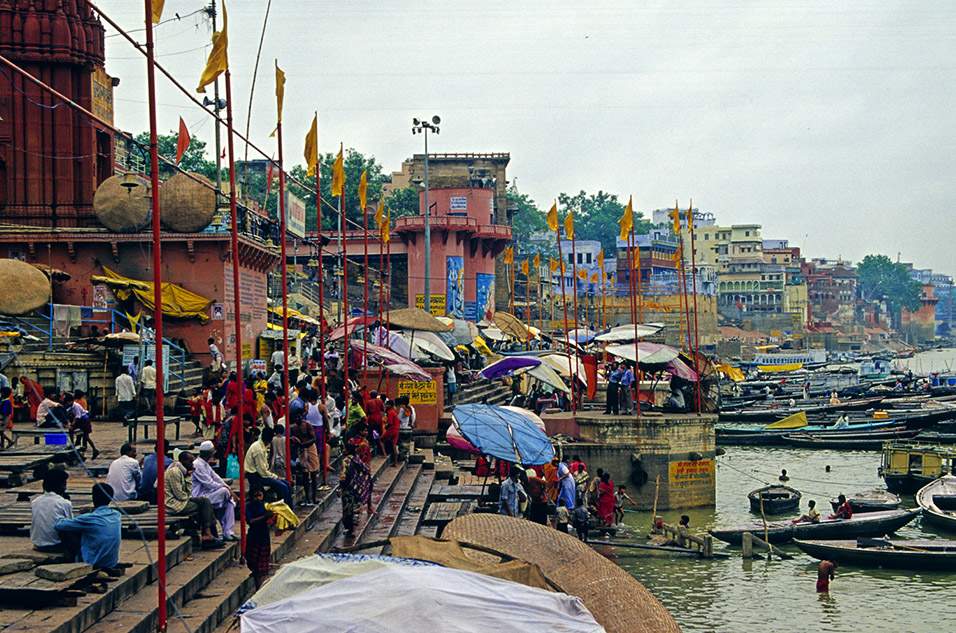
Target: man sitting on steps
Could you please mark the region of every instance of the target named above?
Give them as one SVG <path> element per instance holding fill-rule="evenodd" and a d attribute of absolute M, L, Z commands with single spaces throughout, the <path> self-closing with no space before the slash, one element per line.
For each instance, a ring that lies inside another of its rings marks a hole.
<path fill-rule="evenodd" d="M 246 453 L 244 463 L 245 473 L 251 485 L 257 485 L 274 490 L 285 503 L 292 509 L 293 503 L 290 489 L 286 482 L 281 480 L 268 469 L 268 449 L 274 436 L 274 430 L 270 427 L 263 427 L 260 439 L 252 443 Z"/>
<path fill-rule="evenodd" d="M 168 513 L 175 516 L 189 516 L 198 518 L 202 532 L 202 548 L 207 549 L 221 548 L 225 543 L 217 538 L 217 521 L 212 504 L 208 498 L 202 497 L 195 497 L 191 495 L 192 487 L 191 474 L 193 470 L 194 456 L 188 452 L 182 452 L 179 457 L 179 461 L 171 465 L 165 476 L 165 506 Z"/>

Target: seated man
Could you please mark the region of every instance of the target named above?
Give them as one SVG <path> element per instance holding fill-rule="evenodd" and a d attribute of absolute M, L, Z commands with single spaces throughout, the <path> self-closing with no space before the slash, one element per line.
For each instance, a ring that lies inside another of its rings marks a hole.
<path fill-rule="evenodd" d="M 54 527 L 57 520 L 62 519 L 73 519 L 72 505 L 66 494 L 68 474 L 64 469 L 54 468 L 47 471 L 43 476 L 43 494 L 33 498 L 31 502 L 31 513 L 30 536 L 34 550 L 52 552 L 67 551 L 60 535 Z"/>
<path fill-rule="evenodd" d="M 136 459 L 136 446 L 129 442 L 125 442 L 121 447 L 121 456 L 111 463 L 105 481 L 114 492 L 112 493 L 116 501 L 123 501 L 136 499 L 138 486 L 142 478 L 142 474 L 139 463 Z"/>
<path fill-rule="evenodd" d="M 279 480 L 277 476 L 268 469 L 268 449 L 274 436 L 274 429 L 265 426 L 262 430 L 260 439 L 251 444 L 246 453 L 244 464 L 246 475 L 251 485 L 257 485 L 270 488 L 275 491 L 286 504 L 292 509 L 293 505 L 290 489 L 286 482 Z"/>
<path fill-rule="evenodd" d="M 816 504 L 814 500 L 809 500 L 808 505 L 808 512 L 797 519 L 792 521 L 794 524 L 803 522 L 820 523 L 821 515 L 818 509 L 815 508 Z"/>
<path fill-rule="evenodd" d="M 208 440 L 201 443 L 199 457 L 193 461 L 192 484 L 192 494 L 196 497 L 208 498 L 221 525 L 224 540 L 235 541 L 240 539 L 234 535 L 235 513 L 235 508 L 238 498 L 231 489 L 213 469 L 209 463 L 214 453 L 214 444 Z"/>
<path fill-rule="evenodd" d="M 57 520 L 54 526 L 70 551 L 80 551 L 75 561 L 89 564 L 96 568 L 113 568 L 117 566 L 121 536 L 121 514 L 109 505 L 114 496 L 112 487 L 107 484 L 95 484 L 92 489 L 93 511 L 74 518 Z"/>
<path fill-rule="evenodd" d="M 202 531 L 201 544 L 204 549 L 222 548 L 225 544 L 217 538 L 217 520 L 210 500 L 204 497 L 194 497 L 191 493 L 192 484 L 190 476 L 193 470 L 194 457 L 191 453 L 183 451 L 179 457 L 179 461 L 171 465 L 169 470 L 165 475 L 165 508 L 170 515 L 179 516 L 195 516 L 198 520 Z"/>
<path fill-rule="evenodd" d="M 137 499 L 141 500 L 145 500 L 154 505 L 157 503 L 157 488 L 156 488 L 158 465 L 158 460 L 155 452 L 144 457 L 141 472 L 141 478 L 137 490 Z M 167 471 L 173 462 L 171 455 L 172 451 L 168 440 L 164 439 L 164 466 Z"/>

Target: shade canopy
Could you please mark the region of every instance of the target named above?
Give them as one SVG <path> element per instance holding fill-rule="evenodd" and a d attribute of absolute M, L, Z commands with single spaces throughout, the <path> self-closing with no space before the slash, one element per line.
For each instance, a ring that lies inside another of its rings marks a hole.
<path fill-rule="evenodd" d="M 508 335 L 503 332 L 497 327 L 489 327 L 484 329 L 482 333 L 485 337 L 493 341 L 503 341 L 508 339 Z"/>
<path fill-rule="evenodd" d="M 637 361 L 640 368 L 649 371 L 665 371 L 673 375 L 692 382 L 698 379 L 697 374 L 689 363 L 684 360 L 677 349 L 661 344 L 645 342 L 640 342 L 636 347 L 633 343 L 609 346 L 607 348 L 607 353 L 632 361 Z"/>
<path fill-rule="evenodd" d="M 539 358 L 528 356 L 508 356 L 485 367 L 479 374 L 479 376 L 487 379 L 497 379 L 512 373 L 519 369 L 538 366 L 544 362 Z"/>
<path fill-rule="evenodd" d="M 405 330 L 411 330 L 435 332 L 445 332 L 449 331 L 446 325 L 430 314 L 419 308 L 406 308 L 391 311 L 389 315 L 389 326 Z"/>
<path fill-rule="evenodd" d="M 360 353 L 367 347 L 368 356 L 380 362 L 385 369 L 393 373 L 417 382 L 431 381 L 431 376 L 415 363 L 408 359 L 401 356 L 389 349 L 355 340 L 350 342 L 351 346 L 355 352 Z"/>
<path fill-rule="evenodd" d="M 651 336 L 657 334 L 664 327 L 659 324 L 628 324 L 614 327 L 595 336 L 595 340 L 601 342 L 616 342 L 633 341 L 635 338 L 635 328 L 637 337 Z"/>
<path fill-rule="evenodd" d="M 457 405 L 452 413 L 454 423 L 463 438 L 481 452 L 511 462 L 526 465 L 540 465 L 550 462 L 554 455 L 554 449 L 545 433 L 524 415 L 494 405 L 478 404 Z"/>
<path fill-rule="evenodd" d="M 379 317 L 369 316 L 357 316 L 348 318 L 346 325 L 341 325 L 335 328 L 329 335 L 329 340 L 335 340 L 346 337 L 346 327 L 348 330 L 348 337 L 357 329 L 369 326 L 379 321 Z"/>
<path fill-rule="evenodd" d="M 444 360 L 451 361 L 455 359 L 455 355 L 445 342 L 442 341 L 437 333 L 426 331 L 414 331 L 401 333 L 410 341 L 413 350 L 420 350 Z"/>
<path fill-rule="evenodd" d="M 570 394 L 571 390 L 558 374 L 549 364 L 542 362 L 541 364 L 520 371 L 562 392 Z"/>
<path fill-rule="evenodd" d="M 493 321 L 502 332 L 522 342 L 531 340 L 532 335 L 526 324 L 516 317 L 506 312 L 495 312 L 493 316 Z"/>

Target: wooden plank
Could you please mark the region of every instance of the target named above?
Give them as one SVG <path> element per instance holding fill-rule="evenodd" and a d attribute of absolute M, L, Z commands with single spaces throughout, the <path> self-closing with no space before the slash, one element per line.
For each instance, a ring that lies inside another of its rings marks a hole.
<path fill-rule="evenodd" d="M 446 524 L 455 519 L 460 514 L 462 507 L 462 502 L 433 502 L 428 507 L 422 520 L 422 525 L 439 525 Z"/>

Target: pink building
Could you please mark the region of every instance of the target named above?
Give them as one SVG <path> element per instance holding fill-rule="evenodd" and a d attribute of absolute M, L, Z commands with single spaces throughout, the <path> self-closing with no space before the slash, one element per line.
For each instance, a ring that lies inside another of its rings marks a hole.
<path fill-rule="evenodd" d="M 427 254 L 431 264 L 431 312 L 437 315 L 447 315 L 474 321 L 489 318 L 495 309 L 495 257 L 500 254 L 511 240 L 511 227 L 494 223 L 495 209 L 495 190 L 490 188 L 447 187 L 429 190 L 429 198 L 432 206 L 430 219 L 431 237 L 431 252 Z M 407 249 L 409 305 L 424 308 L 424 272 L 425 266 L 424 237 L 425 217 L 421 214 L 396 219 L 395 231 Z M 424 190 L 420 195 L 420 208 L 424 210 Z"/>

